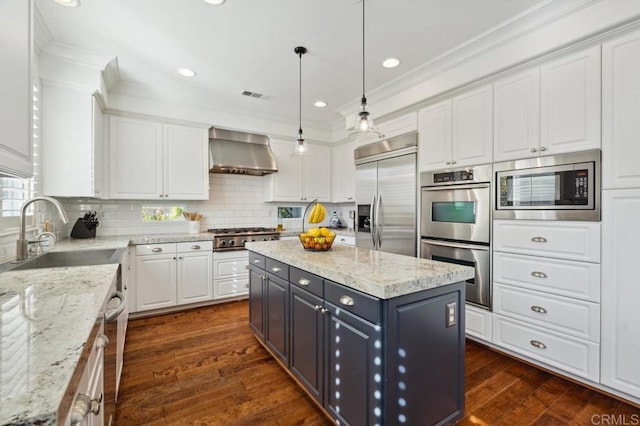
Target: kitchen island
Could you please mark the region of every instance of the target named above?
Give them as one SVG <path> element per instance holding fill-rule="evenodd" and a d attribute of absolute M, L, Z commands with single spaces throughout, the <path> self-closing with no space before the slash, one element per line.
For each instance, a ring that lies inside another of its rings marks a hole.
<path fill-rule="evenodd" d="M 329 417 L 339 424 L 361 425 L 388 424 L 442 424 L 456 421 L 464 415 L 464 320 L 465 280 L 474 277 L 473 268 L 346 246 L 334 246 L 331 251 L 319 252 L 305 251 L 297 240 L 248 243 L 250 264 L 250 324 L 262 344 L 307 392 Z"/>

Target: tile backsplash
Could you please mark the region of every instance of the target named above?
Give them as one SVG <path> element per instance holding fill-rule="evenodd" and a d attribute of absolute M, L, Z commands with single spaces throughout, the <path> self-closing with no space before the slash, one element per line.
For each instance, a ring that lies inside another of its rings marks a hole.
<path fill-rule="evenodd" d="M 104 200 L 85 198 L 59 198 L 68 214 L 69 222 L 66 226 L 49 206 L 42 205 L 47 211 L 39 220 L 49 219 L 58 239 L 68 238 L 74 223 L 88 211 L 97 211 L 100 224 L 96 231 L 96 236 L 113 236 L 174 233 L 187 233 L 187 221 L 147 222 L 142 220 L 142 207 L 150 205 L 157 206 L 181 206 L 185 211 L 201 213 L 204 217 L 200 225 L 201 232 L 209 228 L 263 226 L 276 228 L 278 222 L 277 208 L 284 206 L 302 207 L 302 212 L 308 203 L 265 203 L 264 177 L 226 174 L 209 174 L 210 185 L 209 200 L 197 201 Z M 325 203 L 327 216 L 321 226 L 328 226 L 332 211 L 336 210 L 343 224 L 350 227 L 349 211 L 354 209 L 354 204 L 335 204 Z M 0 236 L 0 259 L 6 259 L 15 255 L 15 245 L 16 235 Z M 283 224 L 285 229 L 299 231 L 303 225 L 301 219 L 285 219 Z M 37 227 L 43 227 L 40 222 Z"/>

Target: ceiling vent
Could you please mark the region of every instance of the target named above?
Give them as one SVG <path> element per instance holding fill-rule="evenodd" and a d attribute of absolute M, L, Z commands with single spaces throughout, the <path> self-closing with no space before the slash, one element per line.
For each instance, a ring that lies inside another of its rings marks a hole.
<path fill-rule="evenodd" d="M 260 93 L 248 91 L 245 90 L 240 93 L 244 96 L 245 96 L 258 99 L 267 100 L 271 100 L 275 97 L 274 96 L 262 94 Z"/>

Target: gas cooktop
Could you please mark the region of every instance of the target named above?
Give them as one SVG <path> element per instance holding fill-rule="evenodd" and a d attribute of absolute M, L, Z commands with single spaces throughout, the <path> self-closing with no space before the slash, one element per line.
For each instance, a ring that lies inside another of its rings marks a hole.
<path fill-rule="evenodd" d="M 245 228 L 218 228 L 208 229 L 207 232 L 214 234 L 214 251 L 243 250 L 246 242 L 279 240 L 280 235 L 275 228 L 255 227 L 249 227 Z"/>

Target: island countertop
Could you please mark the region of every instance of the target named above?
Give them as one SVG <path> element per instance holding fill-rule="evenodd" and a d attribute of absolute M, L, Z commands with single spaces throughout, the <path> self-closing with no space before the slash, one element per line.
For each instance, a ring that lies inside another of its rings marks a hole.
<path fill-rule="evenodd" d="M 475 270 L 470 267 L 394 254 L 357 247 L 334 245 L 330 251 L 306 251 L 298 241 L 290 241 L 246 242 L 246 247 L 252 251 L 301 269 L 362 292 L 381 299 L 388 299 L 473 278 Z"/>

